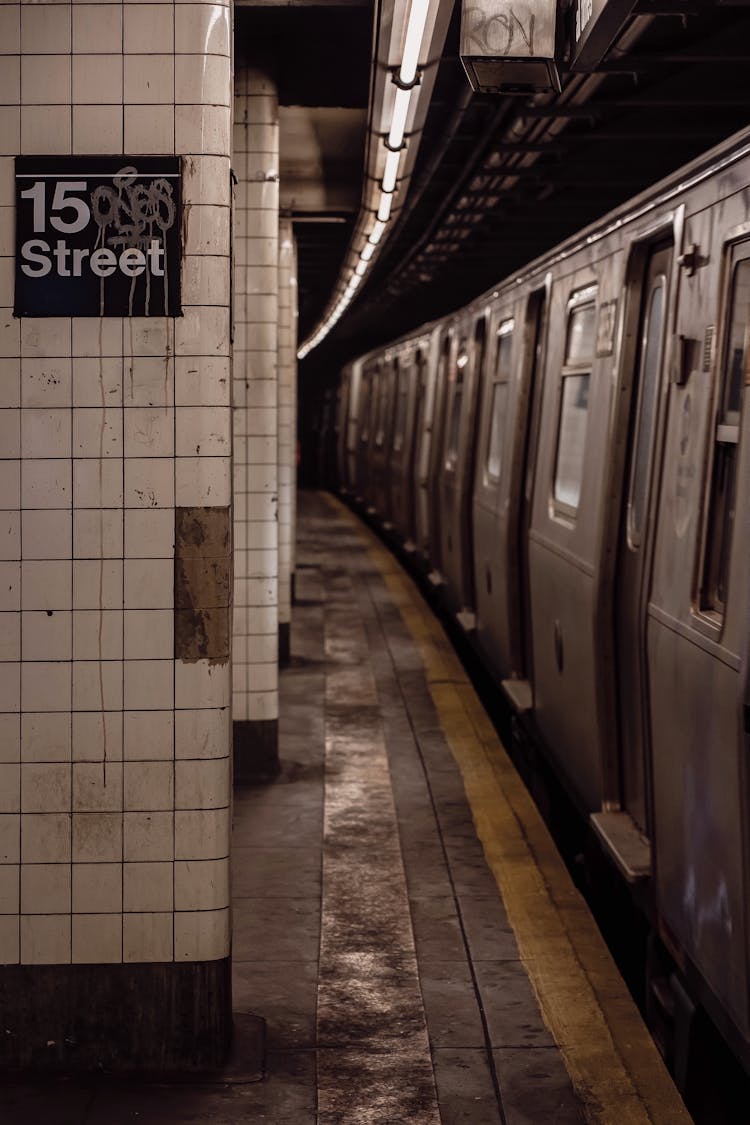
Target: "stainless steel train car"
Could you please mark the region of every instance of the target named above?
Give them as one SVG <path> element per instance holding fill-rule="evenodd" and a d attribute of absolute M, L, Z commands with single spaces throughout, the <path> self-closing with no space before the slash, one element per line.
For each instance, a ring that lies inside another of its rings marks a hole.
<path fill-rule="evenodd" d="M 748 802 L 750 606 L 750 408 L 750 129 L 735 137 L 502 282 L 468 307 L 347 365 L 340 380 L 338 457 L 340 481 L 418 559 L 519 715 L 533 725 L 551 762 L 624 879 L 647 892 L 654 927 L 678 971 L 747 1064 L 750 1059 L 750 813 Z"/>

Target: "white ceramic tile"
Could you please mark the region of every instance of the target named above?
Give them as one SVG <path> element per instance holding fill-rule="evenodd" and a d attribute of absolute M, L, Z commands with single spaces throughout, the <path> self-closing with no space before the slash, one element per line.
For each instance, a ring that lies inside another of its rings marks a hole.
<path fill-rule="evenodd" d="M 99 812 L 75 813 L 73 817 L 73 844 L 72 853 L 74 862 L 117 862 L 122 859 L 123 839 L 122 813 Z"/>
<path fill-rule="evenodd" d="M 21 85 L 23 102 L 25 106 L 42 104 L 47 105 L 59 104 L 70 105 L 71 86 L 71 61 L 69 55 L 40 55 L 24 54 L 21 59 Z"/>
<path fill-rule="evenodd" d="M 19 508 L 21 503 L 20 472 L 21 468 L 20 461 L 12 461 L 0 460 L 0 495 L 2 499 L 3 507 L 8 509 Z"/>
<path fill-rule="evenodd" d="M 175 347 L 177 356 L 223 356 L 228 355 L 229 343 L 229 310 L 224 307 L 212 307 L 185 307 L 183 316 L 175 321 Z"/>
<path fill-rule="evenodd" d="M 229 859 L 217 860 L 177 860 L 174 865 L 175 901 L 175 910 L 215 910 L 229 905 Z"/>
<path fill-rule="evenodd" d="M 21 22 L 21 48 L 25 54 L 36 54 L 47 53 L 51 54 L 68 53 L 71 48 L 71 14 L 70 7 L 51 4 L 21 4 L 20 8 Z"/>
<path fill-rule="evenodd" d="M 174 550 L 174 509 L 130 509 L 125 511 L 125 558 L 145 557 L 152 558 L 172 558 Z"/>
<path fill-rule="evenodd" d="M 173 707 L 174 691 L 174 665 L 172 660 L 130 660 L 124 662 L 124 707 L 129 710 L 161 710 Z M 153 807 L 161 808 L 166 806 L 158 805 Z M 152 807 L 150 806 L 133 806 L 137 807 Z"/>
<path fill-rule="evenodd" d="M 171 911 L 173 907 L 173 862 L 151 862 L 145 863 L 125 862 L 123 872 L 123 908 L 125 912 L 154 912 Z"/>
<path fill-rule="evenodd" d="M 40 460 L 26 460 L 23 465 L 22 482 L 22 507 L 39 509 L 48 508 L 67 508 L 71 507 L 72 478 L 70 462 L 60 459 Z"/>
<path fill-rule="evenodd" d="M 124 497 L 126 506 L 140 508 L 173 507 L 175 502 L 174 463 L 171 458 L 132 458 L 125 461 L 125 492 Z"/>
<path fill-rule="evenodd" d="M 72 916 L 72 961 L 79 964 L 118 963 L 122 962 L 122 916 L 115 914 L 83 914 Z"/>
<path fill-rule="evenodd" d="M 168 962 L 173 960 L 173 914 L 169 913 L 156 913 L 126 914 L 123 918 L 123 960 L 129 963 L 145 963 Z"/>
<path fill-rule="evenodd" d="M 174 798 L 174 771 L 173 764 L 169 762 L 126 762 L 124 766 L 124 777 L 125 809 L 131 811 L 148 811 L 169 810 L 173 808 Z"/>
<path fill-rule="evenodd" d="M 71 792 L 71 771 L 68 763 L 24 763 L 21 767 L 21 812 L 26 813 L 61 813 L 70 810 Z"/>
<path fill-rule="evenodd" d="M 0 812 L 5 813 L 17 812 L 20 807 L 20 785 L 21 767 L 16 761 L 15 763 L 0 763 Z"/>
<path fill-rule="evenodd" d="M 173 371 L 173 361 L 166 356 L 173 352 L 173 320 L 160 317 L 131 318 L 125 322 L 124 340 L 126 375 L 126 386 L 132 391 L 130 400 L 126 399 L 127 405 L 167 404 L 166 396 Z M 156 385 L 156 396 L 152 402 L 140 400 L 137 396 L 143 383 L 152 380 Z M 137 362 L 148 358 L 157 359 L 156 363 Z"/>
<path fill-rule="evenodd" d="M 62 409 L 46 410 L 38 408 L 21 409 L 21 443 L 24 457 L 33 458 L 46 458 L 69 457 L 71 449 L 71 422 L 70 411 Z"/>
<path fill-rule="evenodd" d="M 123 565 L 121 560 L 106 559 L 104 560 L 74 560 L 73 565 L 73 609 L 122 609 Z"/>
<path fill-rule="evenodd" d="M 126 54 L 171 53 L 174 47 L 174 17 L 172 4 L 150 4 L 126 4 L 124 10 L 124 49 Z"/>
<path fill-rule="evenodd" d="M 73 456 L 78 457 L 97 457 L 105 458 L 121 456 L 123 451 L 123 426 L 121 410 L 116 408 L 104 409 L 90 408 L 77 408 L 73 414 Z"/>
<path fill-rule="evenodd" d="M 25 560 L 65 559 L 69 557 L 72 537 L 72 513 L 68 510 L 29 510 L 23 513 L 22 532 L 23 556 Z"/>
<path fill-rule="evenodd" d="M 118 105 L 74 105 L 72 112 L 72 148 L 74 153 L 84 154 L 95 150 L 100 153 L 111 154 L 120 154 L 123 149 L 123 120 L 122 107 Z"/>
<path fill-rule="evenodd" d="M 202 660 L 190 665 L 179 660 L 175 666 L 175 704 L 177 708 L 193 709 L 197 707 L 220 708 L 229 706 L 231 686 L 228 665 L 211 665 L 208 661 Z"/>
<path fill-rule="evenodd" d="M 74 812 L 97 812 L 101 811 L 112 812 L 122 808 L 123 789 L 122 784 L 122 775 L 123 767 L 121 762 L 74 762 L 73 767 L 72 794 Z"/>
<path fill-rule="evenodd" d="M 19 905 L 20 869 L 18 865 L 1 865 L 0 870 L 0 914 L 18 914 Z"/>
<path fill-rule="evenodd" d="M 21 454 L 21 432 L 19 410 L 1 409 L 0 414 L 0 457 L 7 458 L 18 458 Z"/>
<path fill-rule="evenodd" d="M 179 809 L 208 809 L 229 806 L 231 798 L 231 789 L 230 762 L 229 758 L 207 760 L 180 760 L 175 763 L 175 807 Z"/>
<path fill-rule="evenodd" d="M 175 961 L 198 961 L 219 959 L 228 956 L 230 931 L 229 909 L 178 913 L 174 917 L 175 949 Z"/>
<path fill-rule="evenodd" d="M 16 357 L 20 355 L 20 320 L 13 320 L 12 309 L 3 307 L 0 311 L 0 357 Z M 21 111 L 0 107 L 0 149 L 12 143 L 12 140 L 4 140 L 8 135 L 8 116 Z"/>
<path fill-rule="evenodd" d="M 173 104 L 174 86 L 174 56 L 170 54 L 127 54 L 124 59 L 124 81 L 125 103 L 132 105 L 155 103 Z"/>
<path fill-rule="evenodd" d="M 21 605 L 24 610 L 60 610 L 69 609 L 71 605 L 72 571 L 72 563 L 67 560 L 30 561 L 22 563 L 22 598 Z M 14 564 L 1 564 L 8 567 Z"/>
<path fill-rule="evenodd" d="M 71 611 L 40 611 L 23 612 L 23 656 L 25 660 L 42 660 L 65 661 L 73 659 L 73 648 L 71 634 Z"/>
<path fill-rule="evenodd" d="M 217 810 L 181 811 L 175 813 L 175 859 L 221 859 L 230 855 L 231 841 L 231 818 L 229 809 L 215 809 Z"/>
<path fill-rule="evenodd" d="M 278 690 L 265 693 L 246 693 L 244 716 L 247 720 L 260 722 L 279 719 Z"/>
<path fill-rule="evenodd" d="M 124 622 L 124 651 L 126 660 L 143 659 L 172 659 L 174 652 L 174 610 L 153 610 L 126 610 Z"/>
<path fill-rule="evenodd" d="M 21 700 L 24 711 L 60 711 L 69 710 L 71 702 L 71 664 L 64 662 L 55 663 L 49 662 L 24 662 L 21 668 Z"/>
<path fill-rule="evenodd" d="M 26 105 L 21 110 L 20 117 L 21 131 L 21 151 L 23 155 L 46 154 L 68 154 L 71 148 L 71 114 L 69 105 Z M 60 355 L 59 351 L 46 354 Z M 26 351 L 25 355 L 34 354 Z"/>
<path fill-rule="evenodd" d="M 69 354 L 71 335 L 71 318 L 59 317 L 57 318 L 34 318 L 21 320 L 21 355 L 25 358 L 56 359 Z M 46 108 L 54 118 L 54 110 L 50 107 Z"/>
<path fill-rule="evenodd" d="M 21 716 L 12 714 L 0 714 L 0 762 L 7 763 L 17 762 L 21 755 Z"/>
<path fill-rule="evenodd" d="M 96 762 L 100 771 L 104 762 L 110 763 L 122 760 L 123 755 L 122 712 L 109 712 L 93 711 L 74 713 L 72 717 L 72 756 L 74 761 Z"/>
<path fill-rule="evenodd" d="M 96 610 L 74 610 L 72 618 L 72 632 L 73 656 L 75 660 L 121 660 L 123 655 L 123 615 L 121 610 Z"/>
<path fill-rule="evenodd" d="M 20 827 L 21 817 L 17 814 L 0 814 L 0 863 L 18 863 L 20 859 Z"/>
<path fill-rule="evenodd" d="M 74 55 L 72 66 L 72 80 L 73 102 L 80 104 L 121 104 L 123 100 L 123 58 L 118 54 Z"/>
<path fill-rule="evenodd" d="M 2 561 L 0 565 L 0 612 L 17 611 L 21 604 L 21 585 L 22 563 L 14 561 Z"/>
<path fill-rule="evenodd" d="M 176 463 L 176 487 L 175 498 L 178 506 L 226 506 L 230 504 L 232 492 L 231 465 L 229 457 L 178 457 Z"/>
<path fill-rule="evenodd" d="M 184 153 L 199 155 L 216 155 L 225 156 L 230 152 L 231 130 L 230 111 L 228 107 L 219 106 L 177 105 L 175 109 L 175 151 Z"/>
<path fill-rule="evenodd" d="M 69 862 L 71 854 L 71 817 L 69 813 L 63 814 L 24 814 L 20 819 L 21 860 L 24 864 Z"/>
<path fill-rule="evenodd" d="M 228 7 L 209 3 L 193 4 L 177 3 L 175 7 L 175 50 L 177 54 L 186 53 L 229 56 L 230 51 L 229 43 L 230 29 L 230 13 Z"/>
<path fill-rule="evenodd" d="M 207 204 L 212 203 L 229 207 L 231 197 L 230 176 L 230 163 L 226 156 L 196 156 L 186 158 L 183 182 L 183 200 L 192 204 Z"/>
<path fill-rule="evenodd" d="M 124 857 L 126 861 L 149 861 L 172 860 L 174 852 L 173 836 L 174 830 L 174 814 L 170 811 L 161 811 L 134 812 L 126 811 L 123 816 L 124 834 Z"/>
<path fill-rule="evenodd" d="M 16 662 L 21 659 L 21 626 L 20 615 L 16 612 L 0 614 L 0 662 L 11 661 Z"/>
<path fill-rule="evenodd" d="M 0 54 L 5 55 L 19 54 L 21 45 L 20 26 L 21 4 L 16 4 L 0 6 Z"/>
<path fill-rule="evenodd" d="M 166 359 L 148 355 L 144 356 L 137 355 L 125 358 L 125 406 L 164 407 L 172 405 L 174 400 L 174 360 L 170 357 Z M 148 339 L 156 339 L 159 334 L 149 326 L 139 338 L 133 337 L 132 344 L 150 348 L 157 345 L 148 343 Z M 160 335 L 165 347 L 172 347 L 171 341 L 168 345 L 163 331 Z M 135 325 L 140 322 L 134 319 L 131 323 Z M 173 334 L 169 332 L 170 342 Z M 132 341 L 128 340 L 129 348 Z"/>
<path fill-rule="evenodd" d="M 230 400 L 230 366 L 228 357 L 177 357 L 176 362 L 176 401 L 178 406 L 227 406 Z"/>
<path fill-rule="evenodd" d="M 77 509 L 96 509 L 105 508 L 116 509 L 122 507 L 123 493 L 123 470 L 122 461 L 118 458 L 101 459 L 92 458 L 78 458 L 73 461 L 73 501 Z"/>
<path fill-rule="evenodd" d="M 76 407 L 89 407 L 101 410 L 103 402 L 106 409 L 111 409 L 122 405 L 123 362 L 121 358 L 109 357 L 85 358 L 81 357 L 74 360 L 73 402 Z M 118 341 L 118 347 L 121 347 L 121 333 L 114 333 Z M 74 334 L 77 327 L 83 321 L 74 321 Z M 106 318 L 97 322 L 106 325 Z M 83 341 L 80 346 L 86 346 Z"/>
<path fill-rule="evenodd" d="M 122 53 L 122 8 L 118 5 L 88 4 L 74 3 L 72 7 L 73 23 L 73 50 L 77 53 Z"/>
<path fill-rule="evenodd" d="M 171 457 L 174 452 L 174 407 L 156 406 L 158 407 L 129 407 L 124 411 L 125 447 L 125 456 L 130 457 Z"/>
<path fill-rule="evenodd" d="M 175 99 L 177 103 L 200 104 L 229 105 L 231 96 L 231 84 L 230 61 L 227 55 L 197 54 L 177 55 L 175 59 Z"/>
<path fill-rule="evenodd" d="M 119 913 L 122 908 L 122 865 L 118 863 L 77 863 L 72 865 L 72 911 L 77 914 L 104 913 Z"/>
<path fill-rule="evenodd" d="M 125 571 L 125 603 L 128 609 L 171 609 L 174 604 L 174 565 L 171 559 L 134 559 L 126 558 L 124 563 Z"/>
<path fill-rule="evenodd" d="M 127 151 L 136 151 L 147 154 L 173 153 L 174 149 L 174 111 L 172 105 L 126 105 L 124 111 L 124 146 Z"/>
<path fill-rule="evenodd" d="M 121 378 L 123 342 L 123 319 L 118 317 L 104 318 L 74 318 L 72 324 L 72 356 L 77 357 L 94 357 L 91 365 L 75 363 L 76 385 L 81 381 L 86 382 L 90 377 L 82 373 L 88 370 L 94 376 L 90 381 L 100 380 L 100 363 L 105 373 L 109 370 L 107 363 L 101 364 L 102 356 L 116 359 L 116 367 Z M 82 405 L 101 405 L 102 401 L 101 392 L 98 383 L 92 389 L 95 393 L 93 397 L 75 398 L 76 403 Z M 106 404 L 112 404 L 107 387 Z M 80 9 L 81 5 L 76 5 L 76 10 Z"/>
<path fill-rule="evenodd" d="M 0 408 L 17 408 L 20 404 L 21 398 L 20 379 L 21 361 L 17 359 L 0 358 Z M 0 157 L 0 163 L 6 158 Z"/>
<path fill-rule="evenodd" d="M 174 755 L 174 714 L 171 710 L 153 711 L 125 711 L 124 716 L 124 757 L 136 761 L 153 760 L 172 760 Z"/>
<path fill-rule="evenodd" d="M 48 864 L 25 864 L 21 871 L 21 914 L 62 914 L 70 912 L 71 898 L 71 884 L 70 865 L 66 863 L 52 863 Z"/>
<path fill-rule="evenodd" d="M 24 762 L 70 762 L 71 754 L 71 727 L 70 714 L 66 712 L 36 714 L 35 712 L 28 712 L 21 717 L 21 757 Z"/>
<path fill-rule="evenodd" d="M 123 516 L 121 511 L 113 510 L 102 510 L 94 509 L 76 509 L 73 514 L 73 558 L 121 558 L 123 551 Z M 24 528 L 27 521 L 24 516 Z"/>
<path fill-rule="evenodd" d="M 21 948 L 20 952 L 21 962 L 28 965 L 39 964 L 60 964 L 69 963 L 71 959 L 71 918 L 67 915 L 22 915 L 20 921 Z"/>
<path fill-rule="evenodd" d="M 73 663 L 73 690 L 72 703 L 74 711 L 88 711 L 117 710 L 123 707 L 123 663 L 117 660 L 91 661 L 78 661 Z"/>
<path fill-rule="evenodd" d="M 19 917 L 15 916 L 0 917 L 0 964 L 17 964 L 20 959 Z M 0 22 L 0 35 L 2 26 Z"/>

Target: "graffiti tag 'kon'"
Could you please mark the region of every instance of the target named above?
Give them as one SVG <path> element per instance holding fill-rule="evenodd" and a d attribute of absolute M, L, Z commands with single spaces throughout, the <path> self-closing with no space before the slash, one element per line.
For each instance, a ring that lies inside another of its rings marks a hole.
<path fill-rule="evenodd" d="M 518 14 L 512 7 L 506 11 L 489 15 L 481 7 L 466 8 L 465 18 L 463 51 L 468 54 L 476 53 L 484 55 L 534 57 L 534 46 L 535 14 L 527 11 Z"/>

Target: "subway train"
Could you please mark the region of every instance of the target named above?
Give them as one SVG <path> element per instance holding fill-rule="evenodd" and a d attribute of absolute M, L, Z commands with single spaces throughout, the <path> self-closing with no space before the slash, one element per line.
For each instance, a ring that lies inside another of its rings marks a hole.
<path fill-rule="evenodd" d="M 750 823 L 749 794 L 750 418 L 745 388 L 750 380 L 750 130 L 746 130 L 561 244 L 462 309 L 347 364 L 339 379 L 336 421 L 329 426 L 341 491 L 384 528 L 419 568 L 464 633 L 526 730 L 533 730 L 546 758 L 618 877 L 639 899 L 670 970 L 671 1004 L 707 1012 L 746 1069 L 750 1068 Z"/>

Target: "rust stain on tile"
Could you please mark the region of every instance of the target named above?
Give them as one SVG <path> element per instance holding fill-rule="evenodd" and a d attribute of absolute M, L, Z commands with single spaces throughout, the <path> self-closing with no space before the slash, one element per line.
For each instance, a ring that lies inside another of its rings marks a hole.
<path fill-rule="evenodd" d="M 226 663 L 229 659 L 231 643 L 231 533 L 229 507 L 182 507 L 175 510 L 175 557 L 174 630 L 175 658 L 190 663 L 206 659 L 213 665 Z"/>

